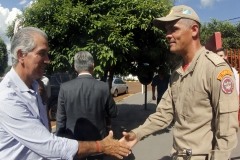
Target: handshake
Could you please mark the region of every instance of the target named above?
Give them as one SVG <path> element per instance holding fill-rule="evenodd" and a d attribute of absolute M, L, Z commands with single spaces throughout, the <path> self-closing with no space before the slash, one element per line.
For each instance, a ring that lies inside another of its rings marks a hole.
<path fill-rule="evenodd" d="M 78 141 L 80 147 L 75 157 L 78 158 L 85 156 L 87 156 L 91 154 L 102 153 L 113 156 L 117 157 L 119 159 L 123 159 L 123 156 L 127 156 L 131 153 L 130 149 L 137 143 L 137 138 L 135 134 L 136 133 L 131 132 L 127 133 L 128 132 L 123 132 L 123 137 L 118 141 L 114 139 L 113 138 L 113 131 L 109 131 L 109 135 L 102 140 L 101 141 L 91 142 Z M 86 146 L 90 144 L 92 145 L 91 149 L 88 147 Z"/>

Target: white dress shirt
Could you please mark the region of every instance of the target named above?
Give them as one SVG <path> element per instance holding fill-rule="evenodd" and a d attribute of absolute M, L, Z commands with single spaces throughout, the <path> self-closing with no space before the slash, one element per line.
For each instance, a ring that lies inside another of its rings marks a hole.
<path fill-rule="evenodd" d="M 234 68 L 232 67 L 233 72 L 235 77 L 236 82 L 236 86 L 238 94 L 239 96 L 239 76 L 238 71 Z"/>
<path fill-rule="evenodd" d="M 72 159 L 76 153 L 78 149 L 78 142 L 74 140 L 58 137 L 48 131 L 48 122 L 46 110 L 46 106 L 42 102 L 40 95 L 38 93 L 38 84 L 35 80 L 32 82 L 32 86 L 33 90 L 28 88 L 24 82 L 20 78 L 13 68 L 7 74 L 0 84 L 0 159 L 7 160 L 31 160 L 54 159 Z"/>

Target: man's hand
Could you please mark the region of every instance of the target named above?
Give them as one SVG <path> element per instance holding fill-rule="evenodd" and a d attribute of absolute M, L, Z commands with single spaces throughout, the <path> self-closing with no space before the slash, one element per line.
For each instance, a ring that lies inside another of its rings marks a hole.
<path fill-rule="evenodd" d="M 101 152 L 105 153 L 106 154 L 114 156 L 120 159 L 124 158 L 123 157 L 123 156 L 127 156 L 131 153 L 130 151 L 130 147 L 127 145 L 121 142 L 117 142 L 119 141 L 113 139 L 113 133 L 114 132 L 110 131 L 108 136 L 101 141 L 97 141 L 99 142 Z"/>
<path fill-rule="evenodd" d="M 152 100 L 156 100 L 156 98 L 154 94 L 152 97 Z"/>
<path fill-rule="evenodd" d="M 121 142 L 122 142 L 126 144 L 131 148 L 138 142 L 136 135 L 134 132 L 123 132 L 123 137 L 118 141 Z"/>

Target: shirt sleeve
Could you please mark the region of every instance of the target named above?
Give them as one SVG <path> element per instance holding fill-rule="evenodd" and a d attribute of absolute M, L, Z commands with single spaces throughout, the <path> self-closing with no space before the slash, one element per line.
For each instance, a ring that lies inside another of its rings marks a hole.
<path fill-rule="evenodd" d="M 230 157 L 231 152 L 236 146 L 238 141 L 237 137 L 238 125 L 238 110 L 239 106 L 238 95 L 237 93 L 235 79 L 230 67 L 226 64 L 222 64 L 219 66 L 217 66 L 213 72 L 211 79 L 212 100 L 213 108 L 215 114 L 214 117 L 215 121 L 214 121 L 214 132 L 215 130 L 214 136 L 215 138 L 213 142 L 214 148 L 212 151 L 212 160 L 227 159 Z"/>
<path fill-rule="evenodd" d="M 1 125 L 4 130 L 14 139 L 23 145 L 23 146 L 28 148 L 42 157 L 49 159 L 73 159 L 73 158 L 77 152 L 78 148 L 78 142 L 74 140 L 58 137 L 49 132 L 46 128 L 42 123 L 39 116 L 34 114 L 28 106 L 31 104 L 26 103 L 19 97 L 16 96 L 12 98 L 4 98 L 4 101 L 1 102 L 0 109 Z"/>
<path fill-rule="evenodd" d="M 143 137 L 153 133 L 157 131 L 165 128 L 172 122 L 173 118 L 173 113 L 174 115 L 173 108 L 172 99 L 170 86 L 168 84 L 168 88 L 162 97 L 162 98 L 157 107 L 156 112 L 150 115 L 146 120 L 143 125 L 141 125 L 137 128 L 133 130 L 132 131 L 137 135 L 137 139 L 139 140 Z"/>

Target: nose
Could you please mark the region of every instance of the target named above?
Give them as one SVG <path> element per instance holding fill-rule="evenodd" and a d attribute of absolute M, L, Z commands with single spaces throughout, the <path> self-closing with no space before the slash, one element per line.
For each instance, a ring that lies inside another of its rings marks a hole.
<path fill-rule="evenodd" d="M 167 31 L 165 36 L 167 39 L 171 39 L 171 32 L 169 31 Z"/>
<path fill-rule="evenodd" d="M 44 63 L 49 64 L 50 64 L 50 60 L 48 56 L 48 54 L 45 56 Z"/>
<path fill-rule="evenodd" d="M 166 36 L 165 36 L 167 40 L 170 40 L 171 39 L 171 35 L 170 34 L 166 34 Z"/>

